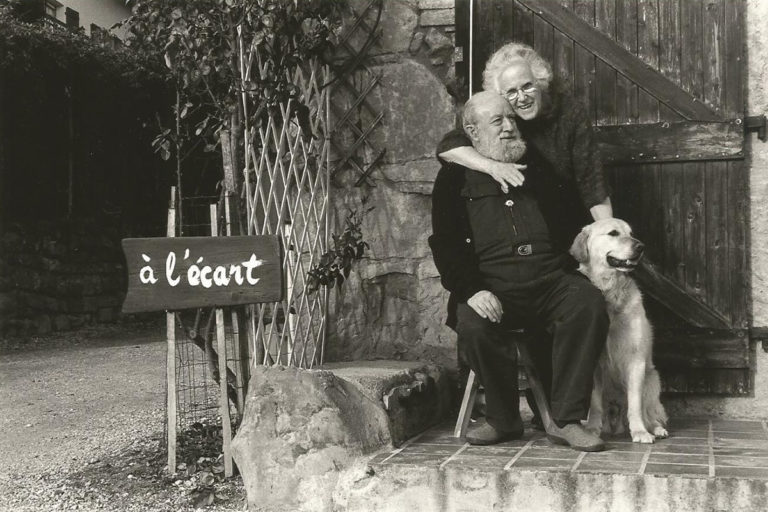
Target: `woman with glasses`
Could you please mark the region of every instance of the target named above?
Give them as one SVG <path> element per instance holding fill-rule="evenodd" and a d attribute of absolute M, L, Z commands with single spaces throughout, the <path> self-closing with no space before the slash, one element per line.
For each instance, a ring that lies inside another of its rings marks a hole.
<path fill-rule="evenodd" d="M 542 200 L 556 203 L 560 219 L 558 227 L 564 237 L 563 244 L 569 245 L 582 226 L 594 220 L 612 217 L 612 207 L 600 160 L 584 107 L 571 96 L 566 85 L 554 80 L 551 66 L 530 46 L 519 43 L 508 43 L 497 50 L 489 59 L 483 74 L 483 89 L 499 92 L 510 104 L 516 115 L 519 128 L 532 153 L 527 160 L 537 161 L 536 169 L 530 171 L 544 176 L 551 186 Z M 522 186 L 526 178 L 525 165 L 497 162 L 484 157 L 475 150 L 462 130 L 457 129 L 446 134 L 437 149 L 438 158 L 443 162 L 455 163 L 491 175 L 506 193 L 508 186 Z"/>
<path fill-rule="evenodd" d="M 551 66 L 529 46 L 518 43 L 509 43 L 497 50 L 488 60 L 483 75 L 483 86 L 486 91 L 496 91 L 511 105 L 520 132 L 527 145 L 526 157 L 516 163 L 506 163 L 493 160 L 478 153 L 465 133 L 459 129 L 449 132 L 438 145 L 437 154 L 443 166 L 458 165 L 490 175 L 501 185 L 495 194 L 508 195 L 510 187 L 521 187 L 533 193 L 547 226 L 553 250 L 564 255 L 563 267 L 573 272 L 578 264 L 566 253 L 581 228 L 595 220 L 612 217 L 612 207 L 600 160 L 584 107 L 572 97 L 567 86 L 554 79 Z M 545 391 L 549 391 L 552 377 L 550 344 L 542 343 L 529 344 L 529 349 L 539 369 Z M 489 228 L 499 230 L 504 228 L 498 224 Z M 546 333 L 538 333 L 537 339 Z"/>

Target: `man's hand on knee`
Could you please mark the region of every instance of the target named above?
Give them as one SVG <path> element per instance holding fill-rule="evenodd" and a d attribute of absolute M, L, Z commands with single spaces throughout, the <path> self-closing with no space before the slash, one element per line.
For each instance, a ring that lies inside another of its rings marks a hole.
<path fill-rule="evenodd" d="M 501 302 L 491 291 L 483 290 L 478 292 L 469 299 L 468 299 L 467 303 L 478 315 L 495 323 L 501 322 L 502 314 L 503 312 Z"/>

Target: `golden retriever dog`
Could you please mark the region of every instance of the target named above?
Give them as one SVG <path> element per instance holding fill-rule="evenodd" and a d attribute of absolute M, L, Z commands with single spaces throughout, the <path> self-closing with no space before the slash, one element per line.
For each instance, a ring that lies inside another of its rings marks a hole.
<path fill-rule="evenodd" d="M 597 221 L 585 227 L 574 240 L 570 253 L 580 263 L 579 270 L 604 294 L 610 320 L 606 348 L 601 357 L 595 374 L 589 414 L 586 427 L 596 433 L 617 434 L 624 432 L 624 417 L 626 417 L 633 442 L 652 443 L 656 439 L 669 436 L 666 429 L 667 415 L 660 401 L 660 379 L 652 360 L 652 328 L 646 316 L 640 291 L 628 273 L 637 266 L 643 254 L 644 245 L 634 237 L 630 227 L 625 221 L 613 218 Z"/>

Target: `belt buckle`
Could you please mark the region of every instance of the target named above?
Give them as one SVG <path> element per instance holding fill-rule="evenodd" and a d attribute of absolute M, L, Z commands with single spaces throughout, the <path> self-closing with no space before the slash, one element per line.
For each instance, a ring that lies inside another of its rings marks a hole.
<path fill-rule="evenodd" d="M 525 244 L 517 247 L 517 251 L 518 255 L 523 256 L 528 256 L 532 254 L 533 253 L 531 244 Z"/>

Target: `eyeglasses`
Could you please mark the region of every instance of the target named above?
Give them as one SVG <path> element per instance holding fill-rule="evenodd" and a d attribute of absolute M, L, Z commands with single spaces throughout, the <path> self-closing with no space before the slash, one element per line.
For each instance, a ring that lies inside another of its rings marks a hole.
<path fill-rule="evenodd" d="M 529 83 L 524 85 L 518 89 L 511 89 L 502 94 L 507 101 L 511 103 L 521 99 L 522 96 L 528 96 L 534 93 L 537 89 L 536 85 Z"/>

